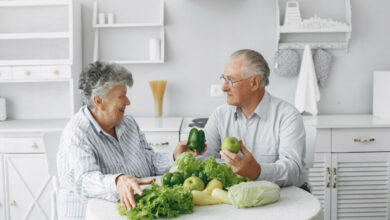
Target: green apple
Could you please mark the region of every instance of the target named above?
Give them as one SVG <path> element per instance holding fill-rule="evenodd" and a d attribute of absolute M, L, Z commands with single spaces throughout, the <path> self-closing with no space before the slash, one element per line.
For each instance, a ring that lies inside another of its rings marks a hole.
<path fill-rule="evenodd" d="M 194 176 L 191 176 L 186 179 L 183 184 L 183 187 L 190 189 L 192 192 L 192 190 L 196 190 L 200 191 L 204 189 L 205 186 L 203 181 L 198 177 Z"/>
<path fill-rule="evenodd" d="M 221 147 L 222 150 L 229 150 L 230 152 L 237 153 L 240 151 L 240 143 L 238 139 L 234 137 L 230 136 L 228 137 L 226 137 L 223 141 Z"/>

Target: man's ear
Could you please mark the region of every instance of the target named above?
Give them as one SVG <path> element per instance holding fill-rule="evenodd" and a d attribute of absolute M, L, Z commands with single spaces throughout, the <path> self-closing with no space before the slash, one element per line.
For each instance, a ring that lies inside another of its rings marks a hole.
<path fill-rule="evenodd" d="M 251 79 L 251 87 L 253 91 L 259 89 L 261 86 L 261 82 L 262 78 L 261 80 L 260 76 L 256 75 Z"/>
<path fill-rule="evenodd" d="M 93 100 L 95 107 L 99 109 L 100 110 L 104 110 L 103 99 L 99 96 L 98 95 L 94 95 Z"/>

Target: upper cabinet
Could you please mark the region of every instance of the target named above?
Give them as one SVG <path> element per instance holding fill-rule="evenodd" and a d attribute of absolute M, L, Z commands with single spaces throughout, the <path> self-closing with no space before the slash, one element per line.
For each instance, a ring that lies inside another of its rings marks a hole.
<path fill-rule="evenodd" d="M 345 18 L 343 21 L 339 21 L 329 18 L 323 18 L 316 16 L 302 20 L 300 9 L 305 7 L 308 2 L 303 2 L 301 6 L 298 1 L 286 1 L 276 0 L 276 19 L 277 41 L 277 48 L 282 49 L 303 49 L 306 44 L 308 44 L 313 48 L 336 49 L 344 49 L 348 50 L 349 42 L 352 33 L 351 8 L 350 0 L 344 0 L 345 6 Z M 285 9 L 280 7 L 285 3 Z M 309 38 L 302 35 L 307 35 L 310 34 Z M 285 18 L 283 22 L 281 18 Z"/>
<path fill-rule="evenodd" d="M 0 95 L 6 98 L 7 105 L 8 119 L 31 119 L 54 118 L 69 118 L 75 111 L 75 93 L 74 82 L 81 70 L 81 15 L 80 4 L 75 0 L 2 0 L 0 6 Z"/>
<path fill-rule="evenodd" d="M 99 3 L 95 2 L 92 19 L 93 23 L 92 25 L 95 30 L 93 61 L 101 60 L 121 64 L 150 63 L 164 63 L 165 40 L 164 17 L 164 0 L 146 0 L 138 4 L 129 4 L 135 7 L 124 8 L 115 8 L 104 2 Z M 114 45 L 110 42 L 120 42 Z M 119 48 L 115 45 L 120 45 Z"/>

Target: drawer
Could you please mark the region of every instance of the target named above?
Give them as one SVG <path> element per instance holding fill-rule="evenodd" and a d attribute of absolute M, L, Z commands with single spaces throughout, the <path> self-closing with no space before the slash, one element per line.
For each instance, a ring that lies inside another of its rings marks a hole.
<path fill-rule="evenodd" d="M 328 153 L 330 153 L 332 148 L 331 129 L 317 129 L 315 144 L 315 152 Z"/>
<path fill-rule="evenodd" d="M 0 80 L 7 80 L 12 79 L 12 74 L 11 67 L 0 67 Z"/>
<path fill-rule="evenodd" d="M 174 150 L 177 146 L 179 138 L 179 133 L 177 132 L 162 132 L 158 131 L 160 132 L 144 132 L 146 138 L 148 143 L 153 149 L 156 152 L 172 152 L 172 154 Z"/>
<path fill-rule="evenodd" d="M 332 129 L 332 152 L 357 152 L 380 151 L 390 151 L 390 128 L 352 128 L 350 129 Z"/>
<path fill-rule="evenodd" d="M 21 67 L 13 67 L 12 71 L 13 79 L 56 79 L 71 78 L 71 71 L 70 66 L 25 66 Z"/>
<path fill-rule="evenodd" d="M 0 153 L 43 153 L 46 151 L 45 150 L 42 137 L 22 137 L 24 138 L 16 137 L 8 137 L 4 138 L 0 138 Z"/>

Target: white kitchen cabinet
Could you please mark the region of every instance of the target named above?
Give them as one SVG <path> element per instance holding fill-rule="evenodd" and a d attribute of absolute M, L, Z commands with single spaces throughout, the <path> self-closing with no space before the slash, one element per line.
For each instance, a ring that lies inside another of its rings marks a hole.
<path fill-rule="evenodd" d="M 312 186 L 312 193 L 319 199 L 323 206 L 325 220 L 348 219 L 390 219 L 389 209 L 390 153 L 390 121 L 370 116 L 329 116 L 305 117 L 305 124 L 316 126 L 319 135 L 316 141 L 316 151 L 313 166 L 310 170 L 309 175 L 309 182 Z"/>
<path fill-rule="evenodd" d="M 3 161 L 3 156 L 4 155 L 0 154 L 0 219 L 6 219 L 5 206 L 5 201 L 4 184 L 4 178 Z"/>
<path fill-rule="evenodd" d="M 168 152 L 172 153 L 176 147 L 179 141 L 179 136 L 180 128 L 183 119 L 180 117 L 160 117 L 162 118 L 154 117 L 137 117 L 135 118 L 140 128 L 145 135 L 146 139 L 148 143 L 152 148 L 156 152 Z"/>
<path fill-rule="evenodd" d="M 6 154 L 4 157 L 5 185 L 5 189 L 7 193 L 6 200 L 8 204 L 6 205 L 8 214 L 8 219 L 11 220 L 29 219 L 33 220 L 38 219 L 49 219 L 51 210 L 50 203 L 50 197 L 52 189 L 52 184 L 50 184 L 50 177 L 48 171 L 46 158 L 44 154 Z"/>

